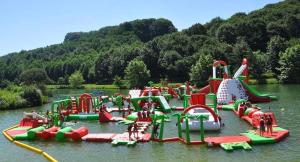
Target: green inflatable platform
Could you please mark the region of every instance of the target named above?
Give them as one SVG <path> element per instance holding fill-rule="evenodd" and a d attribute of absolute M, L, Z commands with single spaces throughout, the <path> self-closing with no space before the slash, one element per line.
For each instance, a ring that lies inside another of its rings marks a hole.
<path fill-rule="evenodd" d="M 65 138 L 64 134 L 68 132 L 71 132 L 72 130 L 72 128 L 70 127 L 66 127 L 64 128 L 59 130 L 57 133 L 55 139 L 56 137 L 56 140 L 60 141 L 64 141 L 65 139 Z"/>
<path fill-rule="evenodd" d="M 99 120 L 99 114 L 70 114 L 70 115 L 66 117 L 67 122 L 68 121 L 73 120 Z"/>
<path fill-rule="evenodd" d="M 222 110 L 230 111 L 235 109 L 235 105 L 233 104 L 227 104 L 229 105 L 224 105 L 222 106 Z"/>
<path fill-rule="evenodd" d="M 119 140 L 113 140 L 111 143 L 115 146 L 119 145 L 123 145 L 132 146 L 136 145 L 137 141 L 133 141 Z"/>
<path fill-rule="evenodd" d="M 13 137 L 14 140 L 28 140 L 28 134 L 26 133 L 22 133 L 24 134 L 19 134 Z"/>
<path fill-rule="evenodd" d="M 235 149 L 239 149 L 250 150 L 253 148 L 246 142 L 233 142 L 231 143 L 221 143 L 220 145 L 224 150 L 229 151 L 233 151 Z"/>
<path fill-rule="evenodd" d="M 263 137 L 257 134 L 256 134 L 254 130 L 250 130 L 245 133 L 241 133 L 241 135 L 245 136 L 251 139 L 251 143 L 254 144 L 265 144 L 270 143 L 274 143 L 277 141 L 273 138 Z"/>
<path fill-rule="evenodd" d="M 36 138 L 36 133 L 40 132 L 45 130 L 45 127 L 41 126 L 39 127 L 38 127 L 31 129 L 27 132 L 28 136 L 28 139 L 32 140 Z"/>

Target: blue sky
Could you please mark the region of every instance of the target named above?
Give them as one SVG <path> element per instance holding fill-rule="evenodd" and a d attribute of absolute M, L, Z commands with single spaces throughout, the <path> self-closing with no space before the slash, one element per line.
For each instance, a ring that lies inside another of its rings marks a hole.
<path fill-rule="evenodd" d="M 21 50 L 27 50 L 45 46 L 62 42 L 66 33 L 78 31 L 86 31 L 97 30 L 102 27 L 106 26 L 117 25 L 125 21 L 146 18 L 166 18 L 172 21 L 179 30 L 187 28 L 193 24 L 198 23 L 205 23 L 218 16 L 222 18 L 227 18 L 237 12 L 249 12 L 261 8 L 267 4 L 277 2 L 280 0 L 188 0 L 99 0 L 48 0 L 47 2 L 40 0 L 0 0 L 0 56 L 12 52 L 17 52 Z"/>

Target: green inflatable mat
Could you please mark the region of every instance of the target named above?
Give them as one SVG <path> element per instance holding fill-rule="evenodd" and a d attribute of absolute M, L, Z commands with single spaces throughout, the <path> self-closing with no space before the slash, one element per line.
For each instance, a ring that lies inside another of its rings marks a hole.
<path fill-rule="evenodd" d="M 64 133 L 65 135 L 65 133 L 73 131 L 72 130 L 72 128 L 70 127 L 66 127 L 61 129 L 56 133 L 56 137 L 55 137 L 57 141 L 64 141 L 65 139 Z"/>
<path fill-rule="evenodd" d="M 220 145 L 224 150 L 229 151 L 233 151 L 235 149 L 239 149 L 250 150 L 253 148 L 246 142 L 233 142 L 231 143 L 221 143 Z"/>
<path fill-rule="evenodd" d="M 252 108 L 247 108 L 245 112 L 243 113 L 246 115 L 247 115 L 254 109 Z"/>
<path fill-rule="evenodd" d="M 234 105 L 235 106 L 234 104 L 230 104 L 226 105 L 223 105 L 221 110 L 234 110 L 235 109 Z"/>
<path fill-rule="evenodd" d="M 263 137 L 257 134 L 256 134 L 254 130 L 250 130 L 245 133 L 242 133 L 240 134 L 249 138 L 250 138 L 252 144 L 265 144 L 272 143 L 276 143 L 276 140 L 273 138 Z"/>
<path fill-rule="evenodd" d="M 67 122 L 68 121 L 73 120 L 99 120 L 99 114 L 72 114 L 66 117 Z"/>
<path fill-rule="evenodd" d="M 31 129 L 27 132 L 28 138 L 28 139 L 32 140 L 36 138 L 36 133 L 40 132 L 45 130 L 45 127 L 41 126 L 39 127 L 38 127 Z"/>
<path fill-rule="evenodd" d="M 19 134 L 13 137 L 14 140 L 28 140 L 28 134 L 26 133 L 22 133 L 24 134 Z"/>
<path fill-rule="evenodd" d="M 280 127 L 273 127 L 273 131 L 282 131 L 287 130 Z"/>
<path fill-rule="evenodd" d="M 117 140 L 113 140 L 111 143 L 115 146 L 119 145 L 123 145 L 132 146 L 136 145 L 137 141 L 133 141 L 135 140 L 131 141 Z"/>

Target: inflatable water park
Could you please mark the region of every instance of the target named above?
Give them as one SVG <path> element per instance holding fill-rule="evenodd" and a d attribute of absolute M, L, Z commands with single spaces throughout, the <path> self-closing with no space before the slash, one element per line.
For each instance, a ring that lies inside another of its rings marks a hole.
<path fill-rule="evenodd" d="M 249 64 L 247 59 L 243 59 L 241 66 L 233 75 L 229 73 L 228 65 L 223 61 L 214 61 L 212 69 L 212 76 L 208 81 L 208 85 L 201 88 L 191 86 L 188 81 L 183 85 L 160 87 L 154 87 L 151 80 L 144 89 L 132 89 L 126 94 L 116 93 L 111 96 L 85 93 L 78 96 L 68 96 L 64 99 L 53 102 L 50 109 L 45 112 L 24 112 L 23 117 L 20 121 L 16 121 L 18 124 L 3 131 L 3 133 L 8 139 L 16 144 L 38 153 L 42 154 L 50 161 L 56 161 L 55 159 L 43 151 L 21 142 L 26 141 L 33 143 L 38 140 L 39 141 L 80 142 L 110 143 L 114 146 L 134 146 L 138 144 L 143 145 L 151 141 L 163 143 L 174 142 L 180 142 L 187 145 L 205 145 L 208 147 L 219 147 L 229 152 L 238 149 L 251 150 L 254 145 L 261 144 L 270 144 L 280 142 L 289 135 L 289 131 L 280 127 L 275 115 L 270 109 L 265 110 L 257 105 L 257 103 L 277 101 L 277 97 L 269 94 L 259 92 L 253 87 L 249 85 Z M 215 135 L 221 132 L 225 129 L 234 129 L 228 125 L 224 125 L 224 120 L 221 111 L 231 111 L 239 120 L 244 121 L 249 124 L 252 128 L 231 136 L 225 136 Z M 82 125 L 86 122 L 92 122 L 98 125 L 103 125 L 112 122 L 117 124 L 113 126 L 125 128 L 120 132 L 108 132 L 104 130 L 100 132 L 95 132 L 89 128 Z M 176 136 L 172 137 L 165 137 L 166 128 L 171 124 L 176 125 Z M 171 105 L 171 100 L 180 100 L 183 106 L 177 106 Z M 198 140 L 192 140 L 190 134 L 191 132 L 199 134 Z M 215 132 L 214 137 L 206 132 Z"/>

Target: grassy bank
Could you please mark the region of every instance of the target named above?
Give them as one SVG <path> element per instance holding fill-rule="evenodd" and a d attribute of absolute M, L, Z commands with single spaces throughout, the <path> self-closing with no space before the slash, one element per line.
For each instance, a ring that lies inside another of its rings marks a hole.
<path fill-rule="evenodd" d="M 95 84 L 83 84 L 81 88 L 78 89 L 119 89 L 116 85 L 110 84 L 101 84 L 103 85 Z M 49 89 L 74 89 L 68 85 L 46 85 L 46 88 Z M 163 85 L 160 83 L 156 83 L 152 85 L 156 87 L 160 87 Z M 170 83 L 168 84 L 172 86 L 172 87 L 176 87 L 176 84 L 184 84 L 182 83 Z"/>
<path fill-rule="evenodd" d="M 112 84 L 101 85 L 95 84 L 83 84 L 82 89 L 119 89 L 119 88 Z M 46 85 L 46 88 L 49 89 L 74 89 L 68 85 Z"/>
<path fill-rule="evenodd" d="M 249 80 L 249 84 L 253 84 L 251 85 L 258 84 L 279 84 L 280 82 L 275 78 L 269 78 L 265 79 L 251 79 Z"/>
<path fill-rule="evenodd" d="M 119 89 L 119 88 L 112 84 L 103 85 L 91 84 L 85 84 L 83 85 L 85 89 Z"/>
<path fill-rule="evenodd" d="M 267 75 L 269 76 L 263 76 L 263 78 L 259 79 L 251 79 L 249 80 L 249 84 L 279 84 L 279 82 L 275 77 L 271 76 Z M 116 85 L 110 84 L 83 84 L 80 89 L 119 89 Z M 46 88 L 49 89 L 75 89 L 71 87 L 70 86 L 70 85 L 46 85 Z M 167 84 L 173 87 L 178 87 L 175 85 L 182 84 L 186 84 L 184 83 L 169 83 Z M 160 83 L 154 83 L 153 86 L 156 87 L 162 87 L 162 84 Z"/>
<path fill-rule="evenodd" d="M 176 85 L 179 84 L 185 84 L 183 83 L 168 83 L 168 86 L 177 87 Z M 154 83 L 153 86 L 156 87 L 162 87 L 162 84 L 160 83 Z"/>
<path fill-rule="evenodd" d="M 263 74 L 258 78 L 254 78 L 256 79 L 251 78 L 249 81 L 249 84 L 278 84 L 280 83 L 278 79 L 277 79 L 275 74 L 271 72 L 267 72 Z"/>

